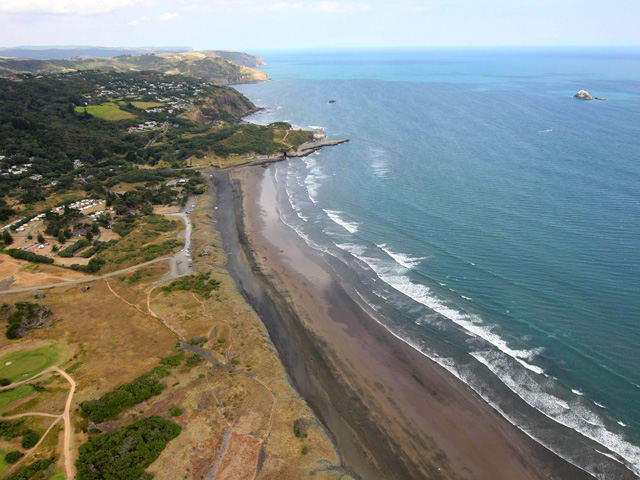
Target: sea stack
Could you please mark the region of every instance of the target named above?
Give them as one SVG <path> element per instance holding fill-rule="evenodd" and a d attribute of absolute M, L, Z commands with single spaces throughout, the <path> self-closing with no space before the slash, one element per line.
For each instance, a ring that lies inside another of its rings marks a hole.
<path fill-rule="evenodd" d="M 594 96 L 593 98 L 586 90 L 581 90 L 572 97 L 583 100 L 594 100 Z"/>

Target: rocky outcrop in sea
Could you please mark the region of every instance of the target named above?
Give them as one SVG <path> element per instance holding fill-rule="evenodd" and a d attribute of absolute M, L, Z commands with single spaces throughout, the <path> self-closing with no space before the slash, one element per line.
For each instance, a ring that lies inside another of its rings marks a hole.
<path fill-rule="evenodd" d="M 581 90 L 572 97 L 583 100 L 595 100 L 606 101 L 606 99 L 604 98 L 591 96 L 586 90 Z"/>

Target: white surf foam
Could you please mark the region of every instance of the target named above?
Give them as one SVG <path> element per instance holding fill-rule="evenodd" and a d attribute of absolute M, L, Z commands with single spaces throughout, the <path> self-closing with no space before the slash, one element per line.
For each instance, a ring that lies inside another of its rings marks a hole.
<path fill-rule="evenodd" d="M 359 258 L 365 251 L 365 247 L 361 245 L 353 244 L 336 244 L 337 247 L 349 253 L 357 258 Z"/>
<path fill-rule="evenodd" d="M 506 360 L 498 356 L 493 352 L 472 352 L 471 355 L 488 368 L 512 391 L 528 404 L 559 424 L 574 430 L 614 452 L 626 461 L 629 468 L 636 474 L 640 474 L 640 447 L 632 444 L 618 434 L 607 429 L 603 421 L 596 413 L 584 405 L 580 397 L 570 400 L 570 403 L 544 390 L 543 386 L 534 379 L 525 371 L 518 371 L 509 366 Z"/>
<path fill-rule="evenodd" d="M 413 257 L 409 255 L 400 253 L 396 253 L 392 251 L 384 243 L 376 245 L 402 266 L 407 269 L 411 269 L 418 265 L 426 257 Z"/>
<path fill-rule="evenodd" d="M 333 222 L 339 225 L 345 229 L 349 232 L 353 234 L 357 232 L 359 227 L 358 223 L 352 222 L 347 222 L 339 216 L 343 214 L 343 212 L 333 210 L 323 209 L 323 210 Z"/>
<path fill-rule="evenodd" d="M 541 349 L 519 350 L 510 348 L 505 340 L 492 331 L 492 327 L 484 325 L 480 317 L 463 313 L 447 305 L 441 300 L 433 295 L 428 287 L 412 282 L 407 276 L 403 275 L 404 270 L 399 270 L 396 264 L 391 266 L 380 260 L 353 253 L 359 259 L 371 268 L 379 278 L 392 287 L 419 303 L 442 315 L 460 326 L 469 333 L 482 339 L 491 344 L 508 356 L 513 358 L 530 371 L 539 374 L 544 374 L 544 370 L 525 361 L 530 360 L 541 351 Z"/>
<path fill-rule="evenodd" d="M 575 389 L 571 389 L 572 392 L 577 395 L 582 396 L 584 395 L 583 392 L 580 391 Z"/>

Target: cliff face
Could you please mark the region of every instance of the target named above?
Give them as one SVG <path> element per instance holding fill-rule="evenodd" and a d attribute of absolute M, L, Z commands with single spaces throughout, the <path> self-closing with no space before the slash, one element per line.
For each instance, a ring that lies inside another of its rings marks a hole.
<path fill-rule="evenodd" d="M 224 87 L 219 87 L 216 91 L 215 95 L 206 97 L 202 103 L 195 105 L 193 110 L 185 114 L 184 117 L 197 123 L 204 124 L 216 121 L 227 121 L 232 122 L 240 120 L 243 117 L 258 110 L 256 106 L 247 98 L 239 92 L 233 89 Z"/>
<path fill-rule="evenodd" d="M 266 61 L 262 57 L 241 52 L 221 50 L 203 50 L 199 52 L 208 56 L 219 56 L 239 65 L 253 68 L 267 65 Z"/>
<path fill-rule="evenodd" d="M 269 80 L 266 74 L 244 65 L 238 64 L 219 55 L 215 55 L 216 51 L 166 53 L 139 55 L 126 55 L 110 58 L 83 58 L 67 60 L 39 60 L 8 58 L 0 58 L 0 75 L 9 76 L 21 73 L 52 73 L 79 70 L 95 70 L 124 72 L 133 71 L 151 70 L 166 74 L 181 74 L 223 85 L 228 85 L 244 83 L 255 83 Z M 260 58 L 238 52 L 225 52 L 228 56 L 237 58 L 245 63 L 259 64 L 265 61 Z"/>

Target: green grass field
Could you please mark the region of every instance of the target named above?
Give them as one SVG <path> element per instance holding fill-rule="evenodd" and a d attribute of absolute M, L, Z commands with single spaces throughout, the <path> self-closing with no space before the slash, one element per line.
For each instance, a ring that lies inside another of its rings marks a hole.
<path fill-rule="evenodd" d="M 3 450 L 0 450 L 0 478 L 4 478 L 4 474 L 7 469 L 8 469 L 10 465 L 4 460 L 5 456 L 8 452 Z"/>
<path fill-rule="evenodd" d="M 62 348 L 58 345 L 54 344 L 33 350 L 13 352 L 0 358 L 0 378 L 7 378 L 13 383 L 25 380 L 39 373 L 50 366 L 54 365 L 58 361 Z"/>
<path fill-rule="evenodd" d="M 102 119 L 111 121 L 115 121 L 133 118 L 135 116 L 128 112 L 121 110 L 118 105 L 112 102 L 111 102 L 100 105 L 92 105 L 84 107 L 79 106 L 75 108 L 76 112 L 81 113 L 86 109 L 89 114 Z"/>
<path fill-rule="evenodd" d="M 137 108 L 144 109 L 159 107 L 163 107 L 167 105 L 162 103 L 156 102 L 150 102 L 136 101 L 132 101 L 131 104 Z"/>
<path fill-rule="evenodd" d="M 0 392 L 0 410 L 4 409 L 7 406 L 13 401 L 26 396 L 34 392 L 35 390 L 33 386 L 29 385 L 23 385 L 16 388 L 8 391 Z"/>

